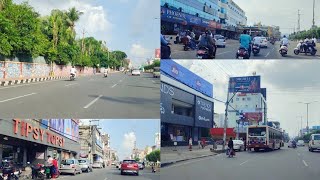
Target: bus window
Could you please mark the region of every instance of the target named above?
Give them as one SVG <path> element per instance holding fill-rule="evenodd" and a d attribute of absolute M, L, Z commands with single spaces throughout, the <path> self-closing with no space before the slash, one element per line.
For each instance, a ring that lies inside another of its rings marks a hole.
<path fill-rule="evenodd" d="M 249 135 L 252 136 L 265 136 L 266 134 L 266 127 L 259 127 L 255 128 L 249 128 L 248 131 Z"/>

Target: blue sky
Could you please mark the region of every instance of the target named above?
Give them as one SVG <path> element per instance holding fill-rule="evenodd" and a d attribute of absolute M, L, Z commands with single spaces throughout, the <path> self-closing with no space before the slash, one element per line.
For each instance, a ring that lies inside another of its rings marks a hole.
<path fill-rule="evenodd" d="M 113 120 L 109 119 L 107 120 L 101 120 L 98 122 L 91 122 L 94 124 L 99 125 L 102 129 L 101 131 L 110 135 L 110 145 L 112 149 L 117 150 L 120 160 L 130 155 L 132 148 L 134 139 L 136 139 L 136 144 L 138 149 L 143 149 L 147 146 L 151 146 L 155 145 L 155 134 L 160 132 L 160 120 L 150 119 L 137 120 L 133 119 L 115 119 Z M 80 120 L 88 124 L 89 120 Z"/>
<path fill-rule="evenodd" d="M 110 50 L 120 50 L 126 52 L 129 59 L 131 59 L 136 66 L 146 61 L 146 58 L 154 57 L 154 53 L 155 49 L 160 47 L 160 42 L 159 38 L 160 30 L 160 0 L 40 0 L 28 0 L 29 4 L 34 7 L 36 11 L 43 15 L 49 15 L 52 9 L 57 9 L 66 10 L 72 7 L 76 7 L 79 11 L 84 12 L 76 26 L 77 34 L 82 36 L 82 30 L 86 31 L 85 36 L 92 36 L 99 40 L 105 41 Z M 13 0 L 18 4 L 27 0 Z"/>

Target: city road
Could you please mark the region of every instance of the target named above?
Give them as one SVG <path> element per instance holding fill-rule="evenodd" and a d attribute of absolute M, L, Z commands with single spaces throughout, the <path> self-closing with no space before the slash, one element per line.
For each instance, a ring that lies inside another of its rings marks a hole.
<path fill-rule="evenodd" d="M 160 180 L 160 174 L 159 172 L 155 173 L 152 173 L 150 169 L 148 169 L 140 170 L 139 175 L 140 176 L 132 175 L 120 175 L 120 171 L 114 167 L 106 167 L 108 168 L 98 169 L 94 169 L 93 172 L 79 174 L 75 176 L 69 175 L 62 175 L 57 179 L 60 180 L 86 180 L 90 179 L 99 180 Z"/>
<path fill-rule="evenodd" d="M 227 158 L 225 154 L 221 154 L 211 157 L 187 161 L 168 166 L 161 169 L 161 180 L 193 180 L 197 179 L 206 180 L 213 180 L 211 179 L 224 180 L 270 180 L 270 179 L 277 180 L 290 180 L 313 179 L 319 179 L 320 175 L 319 167 L 320 157 L 320 151 L 316 152 L 309 152 L 307 147 L 299 147 L 295 149 L 285 147 L 279 150 L 268 152 L 238 152 L 234 158 Z"/>
<path fill-rule="evenodd" d="M 48 81 L 4 87 L 0 87 L 0 117 L 3 118 L 81 118 L 83 119 L 88 118 L 140 118 L 159 118 L 159 111 L 160 95 L 159 86 L 160 82 L 159 78 L 153 78 L 152 74 L 142 73 L 140 77 L 136 76 L 126 75 L 120 72 L 111 74 L 106 79 L 101 74 L 93 76 L 83 77 L 78 77 L 75 81 L 63 80 Z"/>
<path fill-rule="evenodd" d="M 319 52 L 314 56 L 302 54 L 296 55 L 294 53 L 294 49 L 297 45 L 299 43 L 291 41 L 289 45 L 288 55 L 284 57 L 283 58 L 279 52 L 280 47 L 280 43 L 279 41 L 274 44 L 273 46 L 272 44 L 268 42 L 268 47 L 266 48 L 261 48 L 260 52 L 257 56 L 253 56 L 253 54 L 251 54 L 251 58 L 249 59 L 320 59 L 320 52 Z M 218 48 L 216 54 L 216 59 L 235 59 L 237 50 L 238 50 L 239 46 L 239 42 L 235 40 L 227 40 L 226 43 L 226 47 L 224 48 Z M 179 44 L 179 45 L 175 44 L 171 45 L 171 52 L 172 50 L 171 57 L 173 59 L 197 59 L 196 56 L 196 50 L 183 51 L 183 45 Z"/>

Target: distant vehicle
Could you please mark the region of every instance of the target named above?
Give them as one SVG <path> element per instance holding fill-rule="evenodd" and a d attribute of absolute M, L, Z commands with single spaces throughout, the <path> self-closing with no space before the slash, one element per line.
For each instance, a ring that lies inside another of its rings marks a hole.
<path fill-rule="evenodd" d="M 265 37 L 261 37 L 261 40 L 260 47 L 264 47 L 267 48 L 268 46 L 268 41 Z"/>
<path fill-rule="evenodd" d="M 313 152 L 315 150 L 320 150 L 320 134 L 312 134 L 310 137 L 309 146 L 308 144 L 309 151 Z"/>
<path fill-rule="evenodd" d="M 226 38 L 224 36 L 220 35 L 214 35 L 215 43 L 217 47 L 221 47 L 225 48 L 226 46 Z"/>
<path fill-rule="evenodd" d="M 92 164 L 92 168 L 103 168 L 103 166 L 102 162 L 97 161 Z"/>
<path fill-rule="evenodd" d="M 201 137 L 200 140 L 201 142 L 204 138 L 205 142 L 205 144 L 208 145 L 213 145 L 214 144 L 214 140 L 212 138 L 208 137 Z"/>
<path fill-rule="evenodd" d="M 122 162 L 121 160 L 117 165 L 116 168 L 119 168 L 117 169 L 121 170 L 121 166 Z"/>
<path fill-rule="evenodd" d="M 139 167 L 138 163 L 134 160 L 123 160 L 122 164 L 121 165 L 121 175 L 126 174 L 124 173 L 129 173 L 134 174 L 138 176 L 139 174 Z"/>
<path fill-rule="evenodd" d="M 114 165 L 112 166 L 116 165 L 113 161 L 111 164 L 112 165 Z"/>
<path fill-rule="evenodd" d="M 298 140 L 297 145 L 298 146 L 305 146 L 305 144 L 303 140 Z"/>
<path fill-rule="evenodd" d="M 67 160 L 63 160 L 61 161 L 60 172 L 61 174 L 64 173 L 76 175 L 77 173 L 81 174 L 82 172 L 81 168 L 79 164 L 78 160 L 74 159 L 65 159 Z"/>
<path fill-rule="evenodd" d="M 249 126 L 247 129 L 247 139 L 248 143 L 247 147 L 250 148 L 254 148 L 254 151 L 258 151 L 261 149 L 267 150 L 271 150 L 280 149 L 283 145 L 283 140 L 282 142 L 283 136 L 281 130 L 265 125 L 260 125 L 256 126 Z"/>
<path fill-rule="evenodd" d="M 140 76 L 141 74 L 140 70 L 139 69 L 135 69 L 133 70 L 132 71 L 132 76 Z"/>
<path fill-rule="evenodd" d="M 244 142 L 241 140 L 233 140 L 233 142 L 234 146 L 233 146 L 235 151 L 243 151 L 244 149 Z"/>
<path fill-rule="evenodd" d="M 288 148 L 293 148 L 293 141 L 291 139 L 288 143 Z"/>
<path fill-rule="evenodd" d="M 139 169 L 142 170 L 145 168 L 142 163 L 143 162 L 138 162 Z"/>
<path fill-rule="evenodd" d="M 153 76 L 155 78 L 160 78 L 160 67 L 154 67 Z"/>
<path fill-rule="evenodd" d="M 81 168 L 82 172 L 87 172 L 87 173 L 91 171 L 92 173 L 92 166 L 90 162 L 86 159 L 79 159 L 78 161 Z"/>

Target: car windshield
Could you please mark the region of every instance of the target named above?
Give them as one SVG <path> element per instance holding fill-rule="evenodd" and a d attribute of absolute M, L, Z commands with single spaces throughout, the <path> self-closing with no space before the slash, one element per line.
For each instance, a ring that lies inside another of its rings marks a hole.
<path fill-rule="evenodd" d="M 244 143 L 240 140 L 234 140 L 232 141 L 236 144 L 241 144 Z"/>
<path fill-rule="evenodd" d="M 66 165 L 70 165 L 75 164 L 74 161 L 75 160 L 63 160 L 61 163 L 61 164 Z"/>
<path fill-rule="evenodd" d="M 126 164 L 133 164 L 137 162 L 133 160 L 132 160 L 124 160 L 123 163 Z"/>
<path fill-rule="evenodd" d="M 88 161 L 84 160 L 78 160 L 79 163 L 86 163 Z"/>
<path fill-rule="evenodd" d="M 134 70 L 132 71 L 134 72 L 138 72 L 140 71 L 136 69 Z"/>
<path fill-rule="evenodd" d="M 254 128 L 249 128 L 249 136 L 265 136 L 266 134 L 266 127 L 258 127 Z"/>
<path fill-rule="evenodd" d="M 297 141 L 300 143 L 304 143 L 304 141 L 302 140 Z"/>
<path fill-rule="evenodd" d="M 314 135 L 314 140 L 320 140 L 320 135 Z"/>

